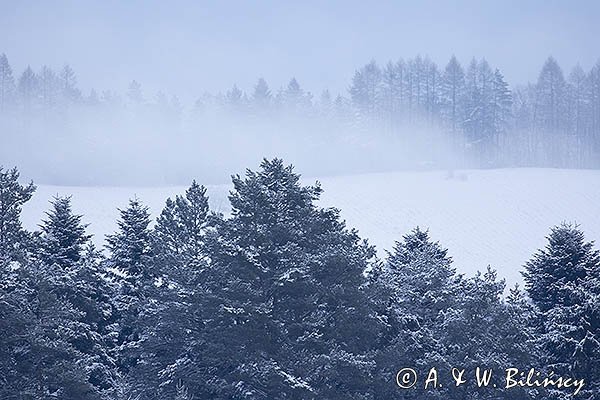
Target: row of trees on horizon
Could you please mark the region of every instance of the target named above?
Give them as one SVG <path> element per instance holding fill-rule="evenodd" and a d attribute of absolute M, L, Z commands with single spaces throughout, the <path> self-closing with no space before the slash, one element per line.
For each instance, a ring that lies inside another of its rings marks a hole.
<path fill-rule="evenodd" d="M 54 198 L 38 232 L 25 231 L 20 222 L 21 207 L 34 195 L 35 185 L 20 183 L 18 170 L 0 170 L 0 398 L 21 400 L 48 399 L 76 400 L 307 399 L 560 399 L 573 399 L 573 389 L 505 388 L 498 373 L 492 377 L 497 388 L 477 388 L 473 380 L 458 388 L 452 386 L 449 371 L 454 367 L 474 371 L 477 366 L 500 371 L 512 367 L 586 380 L 578 398 L 595 399 L 600 387 L 600 253 L 575 225 L 560 225 L 551 230 L 546 247 L 536 252 L 524 267 L 525 292 L 516 287 L 505 295 L 505 285 L 491 269 L 470 278 L 457 273 L 446 249 L 418 228 L 399 239 L 384 261 L 376 258 L 374 248 L 341 220 L 337 209 L 319 207 L 320 186 L 302 186 L 299 175 L 280 159 L 264 160 L 259 168 L 233 177 L 230 217 L 210 212 L 205 188 L 194 182 L 185 193 L 168 200 L 152 227 L 148 209 L 137 198 L 121 211 L 116 232 L 107 236 L 104 252 L 93 247 L 82 216 L 73 213 L 69 197 Z M 405 366 L 418 369 L 422 380 L 431 367 L 438 367 L 443 388 L 402 390 L 396 386 L 396 373 Z"/>
<path fill-rule="evenodd" d="M 151 121 L 143 129 L 161 129 L 160 135 L 171 136 L 183 130 L 207 138 L 219 135 L 224 122 L 214 125 L 215 118 L 249 121 L 286 119 L 287 124 L 277 126 L 277 134 L 293 142 L 308 137 L 313 140 L 312 131 L 321 130 L 331 135 L 365 143 L 378 141 L 384 146 L 410 147 L 419 142 L 423 149 L 441 147 L 458 153 L 458 160 L 449 161 L 432 153 L 423 162 L 438 166 L 451 162 L 468 166 L 483 167 L 513 166 L 600 167 L 600 61 L 587 72 L 577 65 L 567 76 L 554 58 L 549 57 L 543 65 L 536 81 L 525 85 L 510 86 L 500 71 L 485 60 L 473 60 L 465 67 L 453 56 L 443 68 L 424 56 L 380 65 L 373 61 L 356 71 L 347 93 L 333 94 L 326 89 L 317 98 L 303 89 L 295 78 L 275 92 L 262 77 L 248 94 L 236 86 L 222 93 L 202 95 L 194 105 L 185 108 L 177 97 L 159 93 L 152 99 L 145 97 L 140 83 L 132 81 L 124 97 L 115 92 L 93 90 L 85 96 L 78 87 L 75 72 L 67 65 L 58 73 L 44 65 L 37 73 L 29 66 L 16 78 L 4 53 L 0 57 L 0 111 L 9 133 L 18 134 L 23 129 L 34 129 L 34 135 L 43 136 L 41 132 L 51 121 L 59 128 L 80 115 L 92 113 L 102 120 L 110 110 L 127 111 L 115 118 L 122 124 L 132 118 Z M 294 124 L 303 128 L 293 130 Z M 43 121 L 36 126 L 35 119 Z"/>

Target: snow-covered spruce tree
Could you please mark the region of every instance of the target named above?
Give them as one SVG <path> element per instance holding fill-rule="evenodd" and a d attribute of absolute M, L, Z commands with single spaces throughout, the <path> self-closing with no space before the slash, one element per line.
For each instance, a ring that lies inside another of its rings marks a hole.
<path fill-rule="evenodd" d="M 385 322 L 385 328 L 378 344 L 377 364 L 378 370 L 377 374 L 378 382 L 374 387 L 377 391 L 376 398 L 391 398 L 397 395 L 395 376 L 400 366 L 413 366 L 419 369 L 420 375 L 424 376 L 433 365 L 443 370 L 448 368 L 445 351 L 439 344 L 438 329 L 444 318 L 444 311 L 455 306 L 460 280 L 451 264 L 451 259 L 447 254 L 447 250 L 431 240 L 427 231 L 416 228 L 395 245 L 393 251 L 388 253 L 387 261 L 376 273 L 376 278 L 370 286 L 372 298 L 379 319 Z M 418 398 L 422 393 L 408 392 L 403 394 L 409 396 L 413 394 Z M 440 391 L 436 395 L 447 396 L 446 392 Z"/>
<path fill-rule="evenodd" d="M 56 264 L 65 269 L 71 269 L 80 261 L 82 253 L 84 247 L 91 237 L 85 233 L 86 226 L 81 223 L 82 216 L 73 213 L 71 205 L 71 197 L 55 197 L 51 202 L 52 207 L 50 211 L 46 212 L 47 219 L 43 221 L 40 226 L 41 230 L 40 241 L 41 252 L 40 256 L 43 262 L 50 264 Z"/>
<path fill-rule="evenodd" d="M 0 398 L 24 398 L 99 399 L 103 388 L 92 383 L 92 377 L 99 368 L 100 361 L 97 355 L 101 353 L 102 344 L 95 341 L 96 336 L 91 324 L 86 322 L 86 311 L 79 309 L 74 301 L 76 295 L 87 283 L 77 277 L 73 269 L 67 271 L 56 263 L 46 263 L 35 257 L 26 257 L 20 263 L 19 269 L 2 266 L 2 282 L 0 286 L 1 311 L 0 326 L 0 346 L 2 353 L 0 360 Z M 18 215 L 11 225 L 20 227 Z M 29 248 L 35 254 L 40 252 L 33 245 Z M 29 237 L 22 235 L 20 240 L 29 241 Z"/>
<path fill-rule="evenodd" d="M 120 275 L 134 287 L 141 277 L 151 275 L 149 268 L 151 257 L 151 235 L 149 227 L 150 221 L 150 215 L 147 207 L 143 205 L 138 199 L 129 200 L 129 206 L 125 209 L 120 211 L 120 219 L 118 222 L 118 232 L 107 236 L 107 248 L 111 254 L 108 260 L 108 265 L 113 268 L 116 275 Z"/>
<path fill-rule="evenodd" d="M 80 321 L 81 314 L 57 289 L 67 283 L 73 287 L 77 286 L 71 275 L 65 276 L 61 270 L 28 256 L 37 252 L 29 234 L 23 230 L 20 219 L 21 206 L 30 198 L 35 188 L 32 183 L 26 186 L 19 185 L 17 169 L 6 171 L 0 169 L 0 282 L 0 381 L 0 398 L 14 398 L 33 399 L 54 397 L 64 399 L 99 399 L 100 390 L 92 385 L 89 380 L 94 361 L 86 354 L 79 351 L 74 345 L 75 341 L 90 332 L 87 326 Z M 12 268 L 10 262 L 19 261 L 19 268 Z"/>
<path fill-rule="evenodd" d="M 28 333 L 34 323 L 32 315 L 28 313 L 28 287 L 20 277 L 22 269 L 15 270 L 9 269 L 7 265 L 0 264 L 0 297 L 1 301 L 0 336 L 0 398 L 7 398 L 14 396 L 26 387 L 28 378 L 24 372 L 19 369 L 19 364 L 17 360 L 19 348 L 28 348 L 31 338 Z"/>
<path fill-rule="evenodd" d="M 49 265 L 36 261 L 30 261 L 20 267 L 16 272 L 18 285 L 11 287 L 4 293 L 0 290 L 3 301 L 3 317 L 0 323 L 3 327 L 0 340 L 3 354 L 0 369 L 3 383 L 0 387 L 0 398 L 38 399 L 57 398 L 68 400 L 101 398 L 101 389 L 91 384 L 90 377 L 97 365 L 94 357 L 77 349 L 76 342 L 91 334 L 89 327 L 80 321 L 81 313 L 66 299 L 58 293 L 65 279 L 63 272 L 54 265 Z M 70 280 L 69 284 L 76 285 L 74 281 Z"/>
<path fill-rule="evenodd" d="M 278 105 L 283 108 L 281 109 L 289 115 L 296 115 L 301 116 L 308 112 L 312 104 L 312 97 L 310 93 L 304 91 L 301 87 L 296 78 L 292 78 L 286 87 L 278 93 L 277 98 Z"/>
<path fill-rule="evenodd" d="M 206 188 L 193 181 L 184 196 L 177 195 L 174 200 L 168 199 L 163 210 L 158 218 L 153 234 L 153 245 L 158 264 L 167 265 L 175 269 L 180 267 L 199 268 L 206 263 L 205 236 L 208 227 L 209 211 L 208 198 L 206 194 Z"/>
<path fill-rule="evenodd" d="M 113 327 L 115 342 L 118 350 L 115 355 L 121 371 L 126 372 L 137 363 L 139 356 L 139 344 L 143 337 L 138 322 L 146 306 L 145 296 L 154 288 L 154 274 L 152 270 L 150 218 L 148 208 L 142 205 L 138 199 L 130 200 L 128 207 L 120 212 L 119 228 L 117 232 L 107 236 L 107 248 L 110 253 L 104 264 L 115 285 L 115 293 L 114 298 L 117 322 Z"/>
<path fill-rule="evenodd" d="M 116 303 L 112 297 L 114 293 L 102 264 L 105 257 L 96 248 L 92 242 L 88 242 L 82 252 L 78 267 L 75 272 L 74 280 L 76 284 L 76 288 L 71 296 L 70 301 L 81 314 L 80 321 L 90 327 L 90 332 L 76 341 L 75 346 L 78 350 L 90 355 L 93 361 L 93 365 L 89 370 L 89 382 L 101 391 L 105 397 L 111 400 L 115 389 L 112 384 L 116 372 L 115 368 L 116 360 L 112 352 L 114 344 L 112 326 L 116 321 L 117 314 L 116 309 Z"/>
<path fill-rule="evenodd" d="M 203 328 L 204 320 L 211 317 L 203 314 L 203 303 L 205 292 L 203 285 L 205 272 L 209 265 L 205 242 L 210 220 L 208 201 L 205 188 L 193 182 L 184 195 L 178 195 L 174 200 L 168 199 L 152 233 L 153 246 L 154 250 L 153 269 L 159 280 L 152 292 L 144 313 L 139 322 L 139 328 L 147 332 L 145 340 L 141 345 L 141 362 L 129 373 L 139 384 L 135 386 L 142 399 L 183 398 L 182 387 L 199 398 L 211 397 L 211 393 L 205 389 L 205 381 L 215 378 L 210 375 L 200 376 L 205 368 L 199 351 L 204 341 L 211 340 L 204 335 Z"/>
<path fill-rule="evenodd" d="M 371 299 L 379 319 L 384 322 L 385 328 L 378 341 L 376 398 L 392 398 L 400 393 L 395 385 L 395 375 L 401 365 L 415 367 L 420 376 L 426 376 L 432 366 L 441 371 L 450 371 L 454 366 L 474 371 L 475 366 L 503 370 L 508 364 L 525 368 L 531 365 L 537 353 L 531 350 L 535 343 L 535 333 L 532 327 L 534 315 L 520 291 L 514 288 L 506 302 L 502 297 L 505 282 L 497 280 L 495 272 L 490 270 L 485 274 L 466 279 L 456 273 L 446 249 L 430 239 L 427 232 L 417 228 L 397 243 L 384 264 L 373 270 L 370 288 Z M 453 399 L 463 398 L 467 395 L 474 398 L 498 398 L 498 391 L 478 391 L 472 386 L 459 389 L 447 386 L 428 392 L 428 398 Z M 531 394 L 520 389 L 501 393 L 502 398 L 526 398 Z M 422 392 L 401 391 L 404 398 L 422 398 Z"/>
<path fill-rule="evenodd" d="M 600 307 L 598 301 L 600 297 L 600 252 L 594 248 L 593 242 L 585 242 L 584 233 L 575 225 L 563 224 L 552 229 L 546 248 L 539 250 L 525 266 L 524 277 L 528 294 L 539 310 L 541 318 L 541 338 L 540 343 L 546 351 L 546 365 L 560 374 L 567 374 L 579 378 L 585 378 L 587 385 L 583 398 L 593 398 L 599 387 L 595 379 L 600 375 Z"/>
<path fill-rule="evenodd" d="M 272 107 L 273 98 L 272 94 L 267 83 L 264 78 L 259 78 L 255 86 L 251 98 L 253 110 L 254 113 L 259 116 L 263 116 L 270 111 L 271 105 Z"/>
<path fill-rule="evenodd" d="M 92 388 L 87 384 L 85 368 L 89 360 L 79 354 L 70 344 L 70 339 L 77 330 L 76 311 L 66 302 L 56 298 L 52 282 L 57 275 L 46 270 L 45 265 L 32 261 L 28 254 L 33 248 L 30 236 L 22 227 L 20 216 L 22 205 L 29 200 L 35 189 L 32 183 L 24 186 L 19 183 L 19 172 L 15 169 L 5 171 L 0 169 L 0 333 L 0 398 L 46 398 L 53 394 L 61 398 L 69 399 L 80 398 Z M 13 268 L 10 262 L 19 262 L 19 268 Z"/>
<path fill-rule="evenodd" d="M 193 354 L 204 353 L 204 359 L 221 379 L 215 379 L 215 398 L 250 399 L 293 398 L 362 399 L 371 398 L 371 373 L 373 368 L 370 355 L 378 324 L 371 314 L 366 296 L 361 287 L 365 282 L 363 272 L 368 266 L 375 252 L 341 221 L 337 209 L 320 209 L 315 203 L 323 190 L 318 186 L 302 186 L 298 175 L 280 159 L 263 160 L 259 171 L 247 171 L 245 177 L 233 176 L 234 189 L 230 196 L 232 216 L 217 223 L 217 233 L 210 242 L 212 262 L 209 272 L 204 310 L 209 317 L 204 332 L 210 339 Z"/>
<path fill-rule="evenodd" d="M 497 388 L 485 387 L 479 388 L 472 379 L 460 387 L 452 387 L 449 391 L 448 398 L 497 399 L 534 399 L 540 396 L 534 391 L 521 388 L 504 389 L 505 382 L 502 372 L 509 366 L 527 371 L 530 367 L 540 368 L 539 354 L 536 350 L 533 333 L 530 325 L 525 323 L 529 321 L 531 314 L 521 299 L 519 292 L 513 292 L 508 301 L 502 298 L 505 286 L 504 280 L 498 280 L 496 272 L 489 267 L 485 273 L 479 273 L 474 277 L 462 280 L 457 292 L 455 305 L 444 311 L 438 332 L 439 346 L 445 351 L 444 360 L 452 367 L 464 368 L 468 371 L 474 371 L 478 367 L 495 371 L 492 377 L 492 384 L 496 384 Z"/>
<path fill-rule="evenodd" d="M 20 214 L 23 206 L 32 196 L 36 188 L 32 183 L 25 185 L 19 184 L 19 171 L 15 168 L 5 171 L 0 165 L 0 266 L 5 265 L 13 261 L 23 261 L 27 253 L 27 249 L 30 244 L 29 235 L 22 227 L 20 219 Z"/>
<path fill-rule="evenodd" d="M 539 347 L 539 333 L 537 328 L 538 318 L 537 310 L 518 283 L 516 285 L 510 288 L 504 302 L 506 307 L 505 321 L 501 325 L 506 328 L 505 333 L 505 345 L 513 345 L 513 349 L 508 351 L 514 366 L 539 366 L 542 355 L 542 351 Z M 528 393 L 535 397 L 536 391 Z"/>
<path fill-rule="evenodd" d="M 43 269 L 52 285 L 52 290 L 59 300 L 68 302 L 77 313 L 76 320 L 79 324 L 79 332 L 70 339 L 70 343 L 75 349 L 93 360 L 93 368 L 88 369 L 90 382 L 100 391 L 110 391 L 110 375 L 113 362 L 108 353 L 110 343 L 108 327 L 113 317 L 113 306 L 111 300 L 111 290 L 100 268 L 100 255 L 89 240 L 92 236 L 85 233 L 86 227 L 81 221 L 82 216 L 72 213 L 70 197 L 57 197 L 51 202 L 52 208 L 47 214 L 47 219 L 42 222 L 37 251 L 40 263 L 45 264 Z"/>

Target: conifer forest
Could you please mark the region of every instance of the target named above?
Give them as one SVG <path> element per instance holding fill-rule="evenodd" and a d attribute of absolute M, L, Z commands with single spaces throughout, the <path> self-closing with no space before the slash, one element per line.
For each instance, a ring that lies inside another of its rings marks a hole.
<path fill-rule="evenodd" d="M 600 121 L 600 6 L 593 1 L 494 1 L 302 2 L 178 1 L 170 2 L 28 1 L 0 0 L 0 400 L 543 400 L 600 399 L 600 247 Z"/>

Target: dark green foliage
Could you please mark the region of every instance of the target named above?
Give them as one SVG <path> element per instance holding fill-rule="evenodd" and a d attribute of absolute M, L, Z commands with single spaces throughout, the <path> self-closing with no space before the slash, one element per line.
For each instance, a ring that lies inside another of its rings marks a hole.
<path fill-rule="evenodd" d="M 0 324 L 4 325 L 0 339 L 3 356 L 0 361 L 1 379 L 5 381 L 0 387 L 0 398 L 37 399 L 54 397 L 64 399 L 100 399 L 100 390 L 89 382 L 95 363 L 93 357 L 77 349 L 75 343 L 86 338 L 90 332 L 88 326 L 81 322 L 81 314 L 69 301 L 58 294 L 64 284 L 74 284 L 68 277 L 64 277 L 56 267 L 40 263 L 29 263 L 13 273 L 8 284 L 4 284 L 0 291 L 2 304 Z"/>
<path fill-rule="evenodd" d="M 209 255 L 206 251 L 206 236 L 210 228 L 210 219 L 206 189 L 194 181 L 184 196 L 178 195 L 174 200 L 168 199 L 165 206 L 158 219 L 152 235 L 154 252 L 153 269 L 159 278 L 158 282 L 152 290 L 148 292 L 143 317 L 139 321 L 139 328 L 145 332 L 140 362 L 130 375 L 135 377 L 136 391 L 144 398 L 174 398 L 183 399 L 192 394 L 197 398 L 203 398 L 211 394 L 205 387 L 212 385 L 204 382 L 212 376 L 203 374 L 202 369 L 207 367 L 202 360 L 203 343 L 209 339 L 204 333 L 204 316 L 203 312 L 204 292 L 203 282 Z M 150 386 L 157 388 L 150 393 L 146 389 Z"/>
<path fill-rule="evenodd" d="M 167 199 L 165 207 L 157 219 L 157 223 L 154 229 L 154 238 L 153 242 L 158 264 L 166 264 L 172 268 L 186 267 L 191 268 L 200 268 L 207 263 L 207 255 L 205 249 L 205 237 L 208 226 L 209 212 L 208 198 L 206 194 L 206 188 L 193 181 L 191 186 L 186 191 L 185 196 L 177 195 L 175 200 Z"/>
<path fill-rule="evenodd" d="M 220 222 L 212 249 L 213 259 L 209 280 L 209 301 L 205 310 L 213 320 L 208 329 L 213 330 L 209 353 L 217 359 L 221 375 L 232 389 L 231 398 L 364 398 L 370 390 L 365 384 L 373 367 L 367 352 L 373 347 L 368 339 L 377 329 L 377 323 L 369 313 L 367 299 L 361 288 L 365 280 L 363 274 L 374 254 L 373 249 L 364 243 L 354 231 L 347 230 L 336 209 L 321 209 L 315 203 L 322 191 L 319 186 L 302 186 L 292 168 L 277 159 L 270 161 L 264 160 L 258 172 L 247 171 L 245 178 L 233 177 L 234 190 L 231 194 L 232 216 Z"/>
<path fill-rule="evenodd" d="M 446 359 L 452 366 L 466 369 L 471 372 L 480 367 L 497 371 L 493 382 L 499 386 L 495 389 L 477 388 L 473 381 L 459 388 L 454 389 L 453 398 L 460 398 L 467 396 L 471 398 L 496 399 L 498 395 L 505 399 L 517 399 L 536 398 L 535 393 L 517 387 L 504 391 L 503 373 L 506 368 L 513 367 L 525 370 L 542 367 L 538 357 L 539 353 L 534 345 L 530 323 L 531 313 L 528 307 L 522 300 L 521 293 L 517 290 L 512 291 L 508 301 L 504 300 L 502 296 L 505 288 L 504 280 L 498 280 L 496 272 L 489 267 L 486 272 L 462 281 L 458 289 L 455 304 L 445 312 L 443 322 L 439 330 L 439 344 L 446 354 Z"/>
<path fill-rule="evenodd" d="M 28 234 L 23 229 L 19 218 L 23 204 L 29 200 L 36 189 L 32 182 L 27 185 L 21 185 L 19 182 L 19 173 L 16 168 L 9 170 L 4 170 L 0 165 L 0 264 L 15 261 L 23 261 L 26 255 L 28 247 L 30 243 Z"/>
<path fill-rule="evenodd" d="M 52 264 L 56 264 L 65 269 L 72 268 L 81 260 L 83 249 L 86 244 L 92 235 L 86 235 L 85 230 L 86 226 L 81 223 L 82 216 L 73 214 L 71 207 L 71 202 L 70 197 L 56 197 L 51 203 L 53 208 L 46 214 L 48 218 L 41 223 L 41 258 L 45 263 Z"/>
<path fill-rule="evenodd" d="M 546 248 L 538 251 L 525 267 L 524 277 L 528 294 L 541 313 L 539 330 L 541 334 L 539 345 L 544 348 L 546 357 L 545 362 L 552 368 L 561 373 L 586 378 L 588 385 L 583 396 L 589 396 L 598 390 L 598 384 L 595 380 L 600 372 L 600 316 L 598 302 L 600 291 L 600 252 L 593 247 L 593 242 L 586 242 L 582 231 L 575 225 L 563 224 L 551 230 Z"/>
<path fill-rule="evenodd" d="M 445 317 L 444 311 L 456 306 L 456 297 L 459 291 L 460 277 L 456 276 L 446 249 L 431 241 L 427 232 L 417 228 L 397 243 L 378 273 L 377 278 L 371 286 L 373 301 L 379 319 L 385 322 L 385 330 L 378 345 L 377 361 L 378 365 L 378 374 L 377 397 L 391 397 L 399 390 L 395 385 L 395 375 L 401 366 L 414 366 L 425 375 L 432 366 L 442 369 L 447 369 L 449 365 L 443 348 L 440 343 L 440 327 Z M 411 393 L 418 396 L 423 393 Z"/>
<path fill-rule="evenodd" d="M 0 388 L 0 398 L 36 399 L 53 397 L 64 399 L 98 399 L 101 391 L 89 382 L 94 363 L 93 357 L 77 348 L 76 343 L 92 333 L 87 325 L 82 320 L 82 314 L 65 295 L 65 287 L 75 291 L 78 284 L 84 283 L 74 277 L 73 270 L 67 273 L 57 265 L 35 260 L 27 254 L 41 252 L 31 240 L 31 235 L 23 230 L 19 217 L 22 205 L 30 198 L 35 188 L 32 183 L 24 187 L 18 183 L 19 174 L 16 169 L 5 172 L 0 168 L 0 275 L 2 279 L 0 283 Z"/>
<path fill-rule="evenodd" d="M 146 278 L 152 274 L 149 270 L 151 263 L 151 233 L 149 228 L 150 220 L 148 208 L 142 205 L 138 199 L 134 199 L 129 202 L 128 208 L 120 211 L 120 219 L 118 223 L 119 230 L 115 234 L 106 236 L 107 248 L 111 254 L 108 260 L 109 268 L 114 268 L 116 273 L 124 276 L 125 280 L 135 286 L 137 280 L 143 277 Z"/>
<path fill-rule="evenodd" d="M 117 360 L 120 373 L 125 373 L 138 362 L 140 355 L 140 344 L 144 338 L 139 322 L 145 311 L 147 303 L 145 298 L 153 289 L 156 276 L 152 268 L 151 233 L 149 228 L 150 220 L 148 208 L 142 205 L 138 199 L 130 200 L 128 207 L 120 211 L 121 217 L 118 223 L 118 231 L 112 235 L 107 236 L 107 245 L 110 255 L 104 263 L 104 268 L 111 278 L 113 285 L 113 302 L 115 310 L 115 323 L 110 327 L 115 348 L 113 355 Z"/>
<path fill-rule="evenodd" d="M 524 277 L 528 294 L 541 312 L 546 312 L 558 305 L 569 306 L 580 304 L 583 299 L 579 297 L 577 288 L 582 286 L 590 277 L 594 277 L 600 263 L 600 253 L 593 249 L 593 242 L 585 242 L 584 234 L 575 226 L 564 224 L 553 229 L 548 237 L 548 244 L 545 249 L 538 251 L 525 267 Z"/>
<path fill-rule="evenodd" d="M 72 213 L 69 198 L 55 198 L 38 235 L 26 233 L 19 222 L 20 207 L 31 195 L 34 186 L 19 186 L 17 171 L 1 174 L 5 244 L 0 273 L 0 398 L 30 400 L 51 398 L 104 400 L 221 399 L 385 399 L 389 398 L 474 399 L 504 399 L 565 398 L 567 391 L 518 389 L 502 390 L 501 371 L 508 367 L 545 369 L 587 380 L 581 398 L 593 398 L 599 388 L 593 379 L 600 374 L 598 329 L 600 317 L 600 254 L 575 226 L 563 225 L 552 230 L 547 248 L 540 250 L 527 265 L 524 274 L 528 298 L 517 286 L 505 295 L 505 285 L 491 268 L 469 279 L 457 274 L 447 251 L 419 228 L 402 237 L 383 263 L 376 259 L 374 249 L 345 225 L 336 209 L 319 207 L 320 185 L 304 186 L 293 168 L 276 159 L 263 161 L 258 171 L 247 170 L 245 177 L 233 176 L 230 216 L 210 214 L 205 188 L 193 182 L 185 194 L 168 200 L 153 229 L 147 207 L 133 199 L 121 214 L 117 232 L 107 237 L 107 259 L 91 243 L 79 216 Z M 403 391 L 395 386 L 395 373 L 406 365 L 415 368 L 423 378 L 432 366 L 447 374 L 453 366 L 472 372 L 479 366 L 496 370 L 497 389 L 476 388 L 473 381 L 457 389 L 450 385 L 432 391 Z"/>
<path fill-rule="evenodd" d="M 534 314 L 518 289 L 514 289 L 506 301 L 502 298 L 505 282 L 497 280 L 495 272 L 491 270 L 467 280 L 456 274 L 446 250 L 437 243 L 430 240 L 428 233 L 417 228 L 395 245 L 393 252 L 389 253 L 386 263 L 375 271 L 375 278 L 371 285 L 373 304 L 380 320 L 385 323 L 385 329 L 378 345 L 376 398 L 392 398 L 400 393 L 406 398 L 422 398 L 424 391 L 402 391 L 395 386 L 395 375 L 401 366 L 412 366 L 424 378 L 433 366 L 448 379 L 448 372 L 455 367 L 473 371 L 479 366 L 495 369 L 499 374 L 509 365 L 525 368 L 535 366 L 536 352 L 532 350 L 535 337 L 532 326 Z M 496 398 L 501 395 L 505 398 L 526 398 L 530 394 L 518 388 L 508 392 L 478 390 L 472 384 L 456 389 L 446 382 L 446 387 L 427 392 L 428 398 Z"/>

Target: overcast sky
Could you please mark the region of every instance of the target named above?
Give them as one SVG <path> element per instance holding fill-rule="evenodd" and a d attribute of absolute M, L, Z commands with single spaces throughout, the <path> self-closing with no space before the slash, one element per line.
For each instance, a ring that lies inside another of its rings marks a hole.
<path fill-rule="evenodd" d="M 427 55 L 443 66 L 453 53 L 465 64 L 473 57 L 485 57 L 492 65 L 500 68 L 512 84 L 535 80 L 545 58 L 552 53 L 567 72 L 578 62 L 587 69 L 600 58 L 600 1 L 555 1 L 551 0 L 521 1 L 309 1 L 43 1 L 0 1 L 0 53 L 5 52 L 18 74 L 28 63 L 37 70 L 43 63 L 58 68 L 67 62 L 76 70 L 81 88 L 113 89 L 124 93 L 129 81 L 135 79 L 141 82 L 149 98 L 159 89 L 180 95 L 184 100 L 193 99 L 205 91 L 215 92 L 229 88 L 235 83 L 249 91 L 259 76 L 264 76 L 272 88 L 277 89 L 294 75 L 303 87 L 315 93 L 326 87 L 335 92 L 345 91 L 354 70 L 374 58 L 381 63 L 391 59 Z"/>

